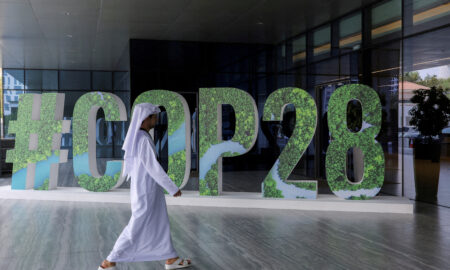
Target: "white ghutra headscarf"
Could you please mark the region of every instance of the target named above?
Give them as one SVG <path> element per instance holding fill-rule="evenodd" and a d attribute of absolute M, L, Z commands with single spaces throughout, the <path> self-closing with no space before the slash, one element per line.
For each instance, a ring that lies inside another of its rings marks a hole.
<path fill-rule="evenodd" d="M 137 156 L 138 151 L 137 147 L 137 133 L 141 126 L 143 121 L 149 116 L 161 112 L 158 106 L 148 103 L 141 103 L 134 106 L 131 120 L 122 148 L 125 152 L 124 156 L 124 160 L 122 174 L 123 177 L 129 176 L 133 168 L 134 160 Z"/>

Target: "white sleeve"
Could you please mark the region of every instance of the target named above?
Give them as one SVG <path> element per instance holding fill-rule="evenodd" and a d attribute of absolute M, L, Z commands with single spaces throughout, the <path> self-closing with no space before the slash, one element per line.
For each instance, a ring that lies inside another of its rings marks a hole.
<path fill-rule="evenodd" d="M 142 147 L 140 153 L 141 151 L 140 159 L 144 167 L 149 175 L 162 187 L 172 196 L 177 193 L 179 189 L 166 173 L 158 161 L 154 152 L 147 139 L 143 139 Z"/>

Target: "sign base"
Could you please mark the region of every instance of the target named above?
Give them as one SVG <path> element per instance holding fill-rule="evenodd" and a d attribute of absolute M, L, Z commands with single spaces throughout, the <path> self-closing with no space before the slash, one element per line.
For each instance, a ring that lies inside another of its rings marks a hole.
<path fill-rule="evenodd" d="M 224 192 L 219 196 L 200 196 L 198 191 L 182 191 L 183 195 L 177 198 L 166 195 L 166 199 L 167 205 L 206 207 L 256 208 L 267 209 L 301 210 L 310 211 L 333 211 L 377 213 L 389 213 L 414 214 L 414 203 L 408 199 L 403 197 L 389 196 L 378 196 L 369 200 L 345 200 L 333 195 L 318 195 L 318 198 L 314 200 L 302 199 L 287 199 L 263 198 L 261 193 L 237 192 Z M 91 192 L 79 187 L 59 187 L 55 190 L 44 191 L 34 190 L 11 190 L 11 186 L 0 186 L 0 199 L 40 200 L 47 201 L 88 202 L 115 203 L 130 204 L 130 196 L 129 189 L 116 189 L 106 192 Z"/>

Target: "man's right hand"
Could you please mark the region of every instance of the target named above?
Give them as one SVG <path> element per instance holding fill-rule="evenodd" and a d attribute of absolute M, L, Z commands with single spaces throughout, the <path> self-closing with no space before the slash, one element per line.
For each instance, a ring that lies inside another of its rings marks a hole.
<path fill-rule="evenodd" d="M 174 197 L 178 197 L 182 195 L 181 190 L 178 190 L 178 192 L 174 194 Z"/>

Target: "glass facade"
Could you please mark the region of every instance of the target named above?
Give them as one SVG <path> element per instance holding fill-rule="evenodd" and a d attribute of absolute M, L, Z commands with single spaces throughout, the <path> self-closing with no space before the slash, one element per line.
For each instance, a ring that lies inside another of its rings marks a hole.
<path fill-rule="evenodd" d="M 386 163 L 385 180 L 381 193 L 390 195 L 421 199 L 450 207 L 450 127 L 445 127 L 439 140 L 440 155 L 439 162 L 426 167 L 430 174 L 436 174 L 438 179 L 424 185 L 418 184 L 421 176 L 417 174 L 419 163 L 416 153 L 417 140 L 423 135 L 411 122 L 411 112 L 415 105 L 411 100 L 416 89 L 430 90 L 434 87 L 448 91 L 450 87 L 450 52 L 447 45 L 450 35 L 450 2 L 438 0 L 389 0 L 380 1 L 349 13 L 273 45 L 136 40 L 130 40 L 130 72 L 51 70 L 35 70 L 3 69 L 4 137 L 8 138 L 8 121 L 14 118 L 17 111 L 17 94 L 28 92 L 58 91 L 66 93 L 66 109 L 63 115 L 70 117 L 77 98 L 87 91 L 101 90 L 115 93 L 121 97 L 128 109 L 132 101 L 141 93 L 150 89 L 164 89 L 178 92 L 186 98 L 190 108 L 192 120 L 192 173 L 187 189 L 198 189 L 198 138 L 196 122 L 198 118 L 198 89 L 204 87 L 235 87 L 246 91 L 255 99 L 260 117 L 268 96 L 277 89 L 284 87 L 298 87 L 307 91 L 315 100 L 318 112 L 317 128 L 313 139 L 290 176 L 289 180 L 317 180 L 319 184 L 319 194 L 331 193 L 326 180 L 325 165 L 325 155 L 331 138 L 327 122 L 328 103 L 331 96 L 340 86 L 356 83 L 370 85 L 378 94 L 382 107 L 382 127 L 377 139 L 383 148 Z M 285 107 L 282 122 L 266 122 L 261 120 L 256 143 L 252 150 L 243 156 L 223 159 L 223 175 L 224 191 L 238 191 L 261 192 L 261 183 L 291 136 L 295 120 L 294 107 L 290 105 Z M 98 158 L 121 157 L 120 145 L 126 129 L 122 123 L 104 123 L 101 111 L 98 117 Z M 357 147 L 347 151 L 347 173 L 350 181 L 357 182 L 362 178 L 362 153 Z M 167 168 L 167 123 L 164 113 L 157 128 L 156 137 L 161 162 Z M 361 105 L 357 100 L 348 103 L 348 128 L 357 133 L 362 128 Z M 223 140 L 231 138 L 234 133 L 234 112 L 231 106 L 222 106 Z M 417 197 L 417 189 L 424 187 L 431 190 L 436 188 L 436 198 Z M 70 148 L 71 138 L 70 134 L 63 136 L 63 145 Z"/>
<path fill-rule="evenodd" d="M 293 79 L 277 87 L 293 85 L 303 88 L 315 97 L 319 115 L 318 125 L 314 139 L 291 175 L 289 179 L 319 179 L 319 193 L 329 192 L 326 182 L 321 181 L 325 176 L 325 154 L 329 141 L 329 133 L 326 122 L 328 100 L 333 91 L 341 85 L 352 83 L 361 83 L 369 85 L 377 91 L 382 104 L 382 127 L 377 139 L 382 145 L 386 161 L 385 180 L 381 193 L 405 197 L 450 206 L 450 173 L 448 169 L 450 163 L 449 142 L 450 123 L 442 131 L 439 142 L 440 156 L 439 162 L 421 161 L 415 145 L 424 135 L 411 124 L 411 110 L 416 104 L 411 101 L 415 90 L 437 88 L 443 89 L 450 97 L 450 52 L 447 45 L 450 35 L 450 28 L 448 24 L 450 17 L 450 5 L 448 1 L 390 0 L 379 2 L 348 14 L 336 20 L 300 34 L 299 37 L 306 37 L 306 48 L 302 48 L 304 61 L 300 65 L 296 63 L 297 49 L 292 45 L 293 63 L 285 62 L 283 68 L 277 71 L 280 77 Z M 360 151 L 351 148 L 348 152 L 347 165 L 347 173 L 350 181 L 358 181 L 361 177 Z M 358 119 L 351 120 L 361 110 L 356 101 L 348 104 L 348 129 L 358 131 Z M 293 38 L 283 42 L 278 46 L 294 44 L 298 38 Z M 331 44 L 329 53 L 326 44 Z M 417 196 L 423 193 L 427 196 Z"/>
<path fill-rule="evenodd" d="M 443 129 L 439 144 L 440 152 L 440 158 L 439 162 L 434 162 L 418 159 L 418 155 L 417 150 L 420 142 L 418 139 L 424 130 L 421 130 L 411 121 L 413 117 L 411 114 L 416 104 L 410 101 L 414 94 L 414 90 L 423 89 L 430 91 L 434 88 L 447 90 L 447 97 L 450 97 L 448 90 L 450 87 L 450 52 L 446 44 L 450 36 L 450 29 L 448 27 L 408 38 L 404 40 L 403 53 L 404 57 L 401 83 L 399 96 L 399 127 L 401 126 L 403 130 L 402 138 L 403 164 L 405 195 L 412 198 L 422 195 L 420 189 L 437 189 L 437 203 L 450 206 L 450 173 L 449 169 L 450 163 L 450 129 L 449 125 Z M 431 153 L 433 151 L 430 147 L 427 151 Z"/>
<path fill-rule="evenodd" d="M 390 1 L 385 1 L 371 8 L 371 35 L 373 40 L 382 39 L 383 37 L 388 38 L 396 37 L 400 36 L 400 32 L 402 28 L 402 0 L 388 0 Z"/>

